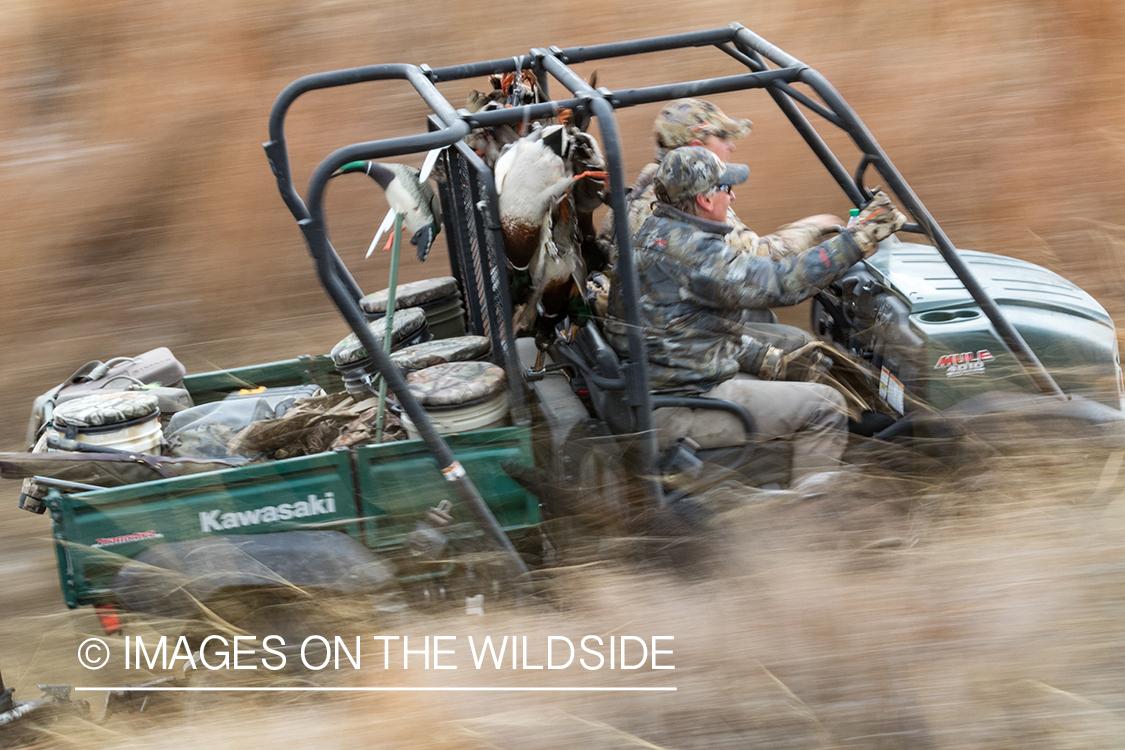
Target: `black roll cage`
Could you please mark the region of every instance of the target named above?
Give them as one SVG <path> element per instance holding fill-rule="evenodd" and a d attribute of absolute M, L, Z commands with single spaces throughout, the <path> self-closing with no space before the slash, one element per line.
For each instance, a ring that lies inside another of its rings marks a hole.
<path fill-rule="evenodd" d="M 287 86 L 276 99 L 269 120 L 269 141 L 263 144 L 283 199 L 301 228 L 322 284 L 371 357 L 448 477 L 457 473 L 456 461 L 368 329 L 359 301 L 364 294 L 329 241 L 324 209 L 324 192 L 329 179 L 347 162 L 379 159 L 456 145 L 473 129 L 551 117 L 565 107 L 596 118 L 609 176 L 609 206 L 613 209 L 618 249 L 616 275 L 625 303 L 629 356 L 625 364 L 626 392 L 640 434 L 643 475 L 656 463 L 657 451 L 637 296 L 637 279 L 627 222 L 625 169 L 615 110 L 650 103 L 750 89 L 765 89 L 854 205 L 861 206 L 872 196 L 862 181 L 867 168 L 874 168 L 914 222 L 905 229 L 928 237 L 991 322 L 995 330 L 1043 394 L 1064 398 L 1063 392 L 959 256 L 957 251 L 850 105 L 819 72 L 735 22 L 728 27 L 583 47 L 537 48 L 522 56 L 438 68 L 400 64 L 372 65 L 304 76 Z M 284 132 L 284 120 L 293 101 L 306 92 L 365 82 L 395 79 L 408 81 L 432 111 L 429 133 L 350 144 L 327 155 L 313 171 L 303 200 L 294 186 Z M 710 45 L 747 67 L 747 73 L 633 89 L 594 89 L 568 66 L 573 64 L 639 54 Z M 456 108 L 436 89 L 436 83 L 514 72 L 531 68 L 549 97 L 551 77 L 569 92 L 569 98 L 472 114 Z M 805 110 L 847 133 L 863 155 L 854 174 L 850 174 L 814 127 Z M 515 362 L 510 307 L 505 284 L 500 288 L 507 317 L 501 324 L 506 368 L 522 395 L 523 375 Z M 466 477 L 457 489 L 493 537 L 504 537 Z M 520 401 L 512 411 L 518 424 L 527 418 Z M 810 87 L 820 102 L 793 87 L 796 82 Z M 493 230 L 499 218 L 489 214 L 484 220 Z M 485 210 L 496 211 L 494 201 Z"/>

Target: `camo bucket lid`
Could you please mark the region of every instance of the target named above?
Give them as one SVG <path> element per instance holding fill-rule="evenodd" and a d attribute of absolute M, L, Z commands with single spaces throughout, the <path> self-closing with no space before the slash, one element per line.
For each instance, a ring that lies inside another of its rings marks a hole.
<path fill-rule="evenodd" d="M 397 286 L 395 306 L 396 310 L 411 307 L 426 307 L 460 293 L 454 277 L 439 277 L 431 279 L 408 283 Z M 361 307 L 367 314 L 386 313 L 389 289 L 385 289 L 364 297 L 360 302 Z"/>
<path fill-rule="evenodd" d="M 406 377 L 408 388 L 423 407 L 437 409 L 463 406 L 502 394 L 505 381 L 505 373 L 503 369 L 488 362 L 476 361 L 464 361 L 444 364 L 409 373 Z"/>
<path fill-rule="evenodd" d="M 430 341 L 406 347 L 391 355 L 391 361 L 397 367 L 406 371 L 415 371 L 442 364 L 470 360 L 477 360 L 487 355 L 491 349 L 491 342 L 487 337 L 471 335 Z"/>
<path fill-rule="evenodd" d="M 393 318 L 392 347 L 410 337 L 426 324 L 425 313 L 419 308 L 409 308 L 401 310 L 397 310 Z M 368 353 L 353 331 L 333 348 L 330 356 L 337 368 L 357 363 L 368 358 Z M 368 322 L 368 327 L 378 342 L 382 343 L 385 334 L 386 324 L 384 320 Z"/>
<path fill-rule="evenodd" d="M 116 427 L 127 423 L 159 417 L 158 400 L 156 395 L 142 391 L 115 391 L 113 392 L 97 393 L 67 401 L 56 408 L 53 415 L 53 423 L 55 427 L 61 429 L 72 427 L 80 430 L 107 427 Z"/>

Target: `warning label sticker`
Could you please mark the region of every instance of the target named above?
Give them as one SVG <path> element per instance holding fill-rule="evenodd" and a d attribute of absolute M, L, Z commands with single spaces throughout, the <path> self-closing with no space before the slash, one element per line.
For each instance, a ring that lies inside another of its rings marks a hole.
<path fill-rule="evenodd" d="M 881 367 L 879 396 L 889 405 L 900 414 L 904 414 L 904 388 L 901 382 L 885 367 Z"/>

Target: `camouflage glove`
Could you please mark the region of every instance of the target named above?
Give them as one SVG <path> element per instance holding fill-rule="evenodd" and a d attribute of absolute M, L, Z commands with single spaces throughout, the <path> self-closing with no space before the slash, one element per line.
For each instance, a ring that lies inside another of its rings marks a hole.
<path fill-rule="evenodd" d="M 865 253 L 865 257 L 876 251 L 878 243 L 903 227 L 907 222 L 907 218 L 895 207 L 886 194 L 880 190 L 862 210 L 857 217 L 856 224 L 850 228 L 853 238 Z"/>
<path fill-rule="evenodd" d="M 586 302 L 592 314 L 599 319 L 604 319 L 607 313 L 609 292 L 612 283 L 606 274 L 599 272 L 594 272 L 589 275 L 587 279 Z"/>
<path fill-rule="evenodd" d="M 772 346 L 768 346 L 757 375 L 761 380 L 817 383 L 825 381 L 833 364 L 832 359 L 823 353 L 823 345 L 819 342 L 811 342 L 793 351 L 787 353 L 783 350 Z"/>
<path fill-rule="evenodd" d="M 784 351 L 776 347 L 768 346 L 762 360 L 761 364 L 756 374 L 760 379 L 769 381 L 782 379 L 780 376 Z"/>
<path fill-rule="evenodd" d="M 793 382 L 799 382 L 820 383 L 826 381 L 834 361 L 823 352 L 824 346 L 821 342 L 815 341 L 804 345 L 783 357 L 781 367 L 782 379 Z"/>

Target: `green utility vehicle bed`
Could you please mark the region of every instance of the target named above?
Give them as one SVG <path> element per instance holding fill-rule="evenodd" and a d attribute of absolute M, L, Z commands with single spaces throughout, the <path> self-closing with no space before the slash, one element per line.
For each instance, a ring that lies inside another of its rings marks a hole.
<path fill-rule="evenodd" d="M 113 602 L 111 580 L 121 565 L 151 546 L 226 534 L 264 534 L 305 529 L 339 530 L 371 549 L 393 555 L 404 548 L 405 538 L 427 509 L 451 499 L 448 485 L 420 439 L 340 450 L 86 492 L 66 493 L 53 488 L 48 496 L 63 591 L 68 607 Z M 525 427 L 508 427 L 449 436 L 450 448 L 488 501 L 488 505 L 507 534 L 517 537 L 536 527 L 539 521 L 538 500 L 501 470 L 504 464 L 531 464 L 530 430 Z M 223 396 L 223 390 L 314 383 L 330 387 L 339 381 L 326 357 L 306 357 L 227 371 L 187 376 L 185 384 L 199 404 Z M 445 568 L 445 563 L 430 565 L 434 572 Z"/>

